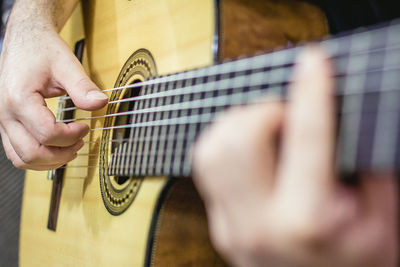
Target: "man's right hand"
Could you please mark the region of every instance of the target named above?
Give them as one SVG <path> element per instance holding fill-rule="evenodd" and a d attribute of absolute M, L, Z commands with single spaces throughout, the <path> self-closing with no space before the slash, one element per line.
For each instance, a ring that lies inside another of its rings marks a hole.
<path fill-rule="evenodd" d="M 73 122 L 68 124 L 56 122 L 55 117 L 46 105 L 44 98 L 59 96 L 69 93 L 76 107 L 87 110 L 94 110 L 103 107 L 107 102 L 107 98 L 89 78 L 85 73 L 81 65 L 68 46 L 58 35 L 56 27 L 49 22 L 31 23 L 26 20 L 15 18 L 20 23 L 13 23 L 11 16 L 4 41 L 0 64 L 1 69 L 0 78 L 0 129 L 3 145 L 7 156 L 17 168 L 40 170 L 54 169 L 77 157 L 77 152 L 84 144 L 82 139 L 89 131 L 87 124 Z"/>

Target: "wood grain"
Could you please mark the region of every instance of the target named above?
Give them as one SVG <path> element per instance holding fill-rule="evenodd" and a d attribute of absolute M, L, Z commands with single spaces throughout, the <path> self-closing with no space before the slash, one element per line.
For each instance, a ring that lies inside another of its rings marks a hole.
<path fill-rule="evenodd" d="M 327 35 L 329 32 L 328 24 L 325 15 L 319 8 L 304 1 L 288 0 L 221 0 L 220 49 L 220 59 L 233 58 L 246 55 L 252 55 L 258 52 L 263 52 L 286 46 L 291 43 L 293 45 L 302 41 L 317 40 Z"/>

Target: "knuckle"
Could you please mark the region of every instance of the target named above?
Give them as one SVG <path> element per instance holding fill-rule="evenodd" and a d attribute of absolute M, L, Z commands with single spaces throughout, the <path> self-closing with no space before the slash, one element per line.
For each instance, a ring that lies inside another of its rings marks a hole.
<path fill-rule="evenodd" d="M 55 130 L 53 125 L 48 123 L 43 123 L 43 124 L 38 133 L 38 137 L 37 137 L 40 144 L 47 145 L 51 145 L 51 143 L 54 138 Z"/>

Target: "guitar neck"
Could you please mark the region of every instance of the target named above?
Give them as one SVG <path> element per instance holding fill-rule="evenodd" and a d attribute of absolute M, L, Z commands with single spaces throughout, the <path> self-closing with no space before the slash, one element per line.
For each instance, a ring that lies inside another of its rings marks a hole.
<path fill-rule="evenodd" d="M 197 137 L 206 126 L 213 121 L 216 115 L 230 106 L 248 104 L 259 100 L 268 95 L 273 95 L 273 99 L 287 100 L 287 90 L 290 83 L 296 56 L 302 47 L 297 47 L 237 60 L 209 67 L 153 79 L 133 86 L 132 88 L 142 87 L 139 96 L 122 100 L 133 102 L 133 110 L 127 113 L 131 116 L 130 123 L 119 127 L 129 129 L 129 138 L 123 139 L 113 153 L 109 170 L 109 175 L 126 176 L 150 176 L 154 175 L 191 176 L 191 163 L 190 150 Z M 394 23 L 387 26 L 349 34 L 336 38 L 324 40 L 320 44 L 332 58 L 336 71 L 335 77 L 337 85 L 338 111 L 337 163 L 339 171 L 343 173 L 376 170 L 393 170 L 400 166 L 399 139 L 400 109 L 400 25 Z"/>

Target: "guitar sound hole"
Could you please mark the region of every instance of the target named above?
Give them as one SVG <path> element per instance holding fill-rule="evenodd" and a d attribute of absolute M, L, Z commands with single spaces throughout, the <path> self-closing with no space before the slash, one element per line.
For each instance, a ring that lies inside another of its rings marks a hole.
<path fill-rule="evenodd" d="M 121 147 L 123 143 L 128 141 L 131 136 L 131 128 L 122 128 L 120 129 L 115 129 L 113 133 L 113 139 L 112 150 L 114 154 L 116 150 L 120 145 Z M 124 125 L 128 125 L 134 123 L 133 119 L 133 115 L 129 114 L 127 115 L 117 116 L 115 122 L 115 126 Z M 121 102 L 119 107 L 117 113 L 132 111 L 134 108 L 135 101 L 128 101 L 126 102 Z M 123 99 L 135 97 L 139 95 L 141 87 L 135 87 L 133 88 L 128 88 L 123 95 Z M 133 177 L 127 176 L 114 176 L 114 182 L 119 185 L 123 185 Z M 135 84 L 141 82 L 140 80 L 136 80 L 130 84 Z"/>

